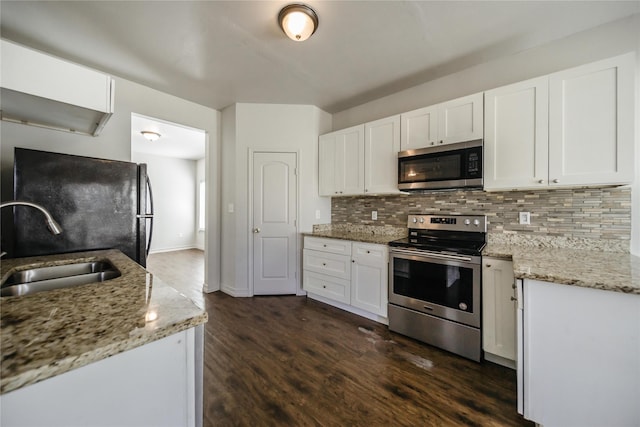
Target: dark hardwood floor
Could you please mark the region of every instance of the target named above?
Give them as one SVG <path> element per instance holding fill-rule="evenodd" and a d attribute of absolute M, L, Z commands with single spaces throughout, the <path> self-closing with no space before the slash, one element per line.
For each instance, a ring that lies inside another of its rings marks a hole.
<path fill-rule="evenodd" d="M 205 330 L 204 414 L 206 426 L 248 425 L 324 425 L 328 426 L 361 425 L 377 426 L 388 425 L 424 426 L 447 425 L 474 425 L 489 426 L 530 425 L 516 412 L 516 380 L 514 371 L 486 362 L 478 364 L 388 331 L 387 327 L 304 297 L 287 296 L 273 297 L 234 298 L 218 292 L 204 296 L 210 318 Z"/>
<path fill-rule="evenodd" d="M 531 425 L 516 413 L 516 376 L 514 371 L 488 362 L 476 363 L 388 331 L 386 326 L 306 298 L 293 296 L 234 298 L 222 293 L 200 294 L 202 285 L 195 280 L 191 289 L 180 289 L 186 295 L 203 299 L 210 318 L 205 329 L 204 388 L 204 426 L 416 426 L 500 426 Z M 159 264 L 166 270 L 163 279 L 171 284 L 168 270 L 185 268 L 183 275 L 194 270 L 193 261 L 200 253 L 174 253 L 174 259 L 148 263 L 160 274 Z"/>

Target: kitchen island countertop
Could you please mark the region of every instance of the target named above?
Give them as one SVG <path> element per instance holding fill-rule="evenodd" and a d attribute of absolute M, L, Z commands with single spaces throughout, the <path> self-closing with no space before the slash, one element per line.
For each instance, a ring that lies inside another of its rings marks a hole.
<path fill-rule="evenodd" d="M 109 260 L 121 273 L 120 277 L 103 282 L 15 297 L 0 298 L 0 343 L 2 355 L 0 393 L 6 393 L 160 339 L 207 322 L 207 314 L 204 309 L 148 272 L 117 249 L 3 260 L 0 271 L 3 278 L 14 271 L 28 268 L 90 261 Z"/>
<path fill-rule="evenodd" d="M 515 277 L 522 279 L 531 279 L 555 283 L 585 287 L 632 294 L 640 294 L 640 257 L 625 253 L 582 249 L 547 247 L 530 247 L 515 245 L 490 243 L 483 249 L 483 256 L 505 259 L 512 259 Z"/>

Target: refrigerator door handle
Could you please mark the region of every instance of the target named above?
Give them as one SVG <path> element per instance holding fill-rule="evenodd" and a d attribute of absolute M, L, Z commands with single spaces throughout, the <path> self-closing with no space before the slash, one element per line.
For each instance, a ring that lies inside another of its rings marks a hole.
<path fill-rule="evenodd" d="M 141 215 L 139 214 L 135 216 L 140 219 L 145 218 L 152 218 L 155 216 L 152 214 L 145 214 Z"/>
<path fill-rule="evenodd" d="M 148 255 L 150 249 L 153 233 L 153 219 L 154 215 L 153 196 L 152 188 L 150 180 L 148 175 L 146 175 L 146 184 L 148 191 L 150 212 L 146 212 L 145 214 L 140 216 L 141 217 L 150 220 L 149 229 L 149 235 L 146 250 L 146 255 Z"/>

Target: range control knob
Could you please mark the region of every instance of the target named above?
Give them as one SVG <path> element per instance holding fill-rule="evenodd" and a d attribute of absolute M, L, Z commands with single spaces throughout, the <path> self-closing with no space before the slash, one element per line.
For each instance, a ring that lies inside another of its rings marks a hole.
<path fill-rule="evenodd" d="M 413 217 L 412 221 L 413 223 L 417 223 L 418 221 L 416 217 Z"/>
<path fill-rule="evenodd" d="M 469 225 L 471 224 L 471 220 L 469 219 L 465 219 L 464 222 L 464 224 L 468 226 Z"/>
<path fill-rule="evenodd" d="M 473 222 L 473 223 L 477 228 L 480 224 L 480 221 L 477 219 L 476 218 Z"/>
<path fill-rule="evenodd" d="M 419 222 L 422 223 L 424 223 L 425 222 L 424 217 L 420 217 L 420 218 Z"/>

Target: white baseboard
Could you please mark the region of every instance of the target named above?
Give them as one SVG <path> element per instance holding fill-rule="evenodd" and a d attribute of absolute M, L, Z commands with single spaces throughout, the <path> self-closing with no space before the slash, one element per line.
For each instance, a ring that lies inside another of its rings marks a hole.
<path fill-rule="evenodd" d="M 178 251 L 192 249 L 201 249 L 193 245 L 189 245 L 181 247 L 167 248 L 150 250 L 149 255 L 156 253 L 160 253 Z"/>
<path fill-rule="evenodd" d="M 516 370 L 516 361 L 505 358 L 500 356 L 485 352 L 484 354 L 484 358 L 485 360 L 511 369 Z"/>
<path fill-rule="evenodd" d="M 223 284 L 221 287 L 221 291 L 231 296 L 236 297 L 251 297 L 251 296 L 248 289 L 239 289 L 226 285 Z"/>

